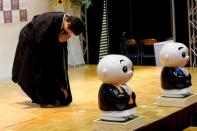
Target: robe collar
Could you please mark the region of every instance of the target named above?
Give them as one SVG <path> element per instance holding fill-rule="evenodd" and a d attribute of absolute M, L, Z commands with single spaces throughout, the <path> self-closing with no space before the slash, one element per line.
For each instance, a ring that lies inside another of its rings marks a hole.
<path fill-rule="evenodd" d="M 65 18 L 69 16 L 65 14 L 63 16 L 61 27 L 62 30 L 63 28 L 65 19 L 67 19 Z"/>

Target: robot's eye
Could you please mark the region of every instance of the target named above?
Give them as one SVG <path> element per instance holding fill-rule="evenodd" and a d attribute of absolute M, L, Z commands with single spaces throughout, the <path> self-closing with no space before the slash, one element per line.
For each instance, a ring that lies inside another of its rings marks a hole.
<path fill-rule="evenodd" d="M 183 51 L 182 56 L 184 59 L 186 55 L 185 56 L 185 52 L 184 53 Z"/>
<path fill-rule="evenodd" d="M 124 66 L 122 70 L 125 74 L 128 70 L 127 66 Z"/>

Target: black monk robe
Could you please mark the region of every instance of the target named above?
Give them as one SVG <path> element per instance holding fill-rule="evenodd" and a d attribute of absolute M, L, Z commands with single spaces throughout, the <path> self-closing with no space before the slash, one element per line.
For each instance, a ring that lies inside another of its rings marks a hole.
<path fill-rule="evenodd" d="M 19 40 L 16 51 L 13 66 L 12 75 L 12 79 L 14 82 L 19 84 L 22 89 L 32 100 L 32 102 L 39 104 L 54 104 L 58 102 L 61 105 L 65 105 L 69 104 L 72 100 L 71 90 L 70 89 L 67 71 L 67 43 L 60 43 L 58 40 L 58 34 L 60 33 L 62 24 L 63 16 L 64 14 L 60 12 L 48 12 L 43 14 L 35 16 L 20 32 Z M 62 87 L 67 90 L 68 96 L 67 98 L 62 91 Z"/>

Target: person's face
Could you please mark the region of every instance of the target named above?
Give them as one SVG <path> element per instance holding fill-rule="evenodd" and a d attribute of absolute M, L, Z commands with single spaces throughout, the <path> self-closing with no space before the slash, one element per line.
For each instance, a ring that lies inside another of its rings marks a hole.
<path fill-rule="evenodd" d="M 74 33 L 70 28 L 70 22 L 64 21 L 64 29 L 67 33 L 68 35 L 73 36 L 74 34 Z"/>

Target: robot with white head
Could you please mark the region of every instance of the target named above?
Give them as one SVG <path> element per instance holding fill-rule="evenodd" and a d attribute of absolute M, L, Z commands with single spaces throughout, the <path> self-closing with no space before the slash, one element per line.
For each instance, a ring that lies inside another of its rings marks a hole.
<path fill-rule="evenodd" d="M 188 49 L 184 44 L 176 42 L 172 42 L 164 45 L 160 51 L 160 61 L 163 66 L 164 66 L 161 73 L 161 86 L 164 92 L 163 91 L 163 96 L 168 97 L 184 97 L 190 95 L 191 95 L 191 84 L 192 86 L 191 80 L 191 76 L 189 72 L 183 67 L 189 62 Z"/>
<path fill-rule="evenodd" d="M 133 74 L 133 66 L 132 61 L 128 58 L 122 55 L 118 55 L 112 54 L 103 57 L 98 64 L 97 68 L 97 72 L 98 76 L 103 83 L 100 88 L 98 96 L 98 99 L 99 107 L 102 113 L 102 115 L 101 119 L 105 120 L 116 121 L 123 121 L 133 117 L 135 113 L 136 105 L 135 98 L 135 94 L 131 89 L 126 83 L 132 78 Z"/>

